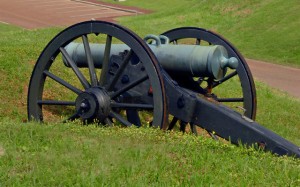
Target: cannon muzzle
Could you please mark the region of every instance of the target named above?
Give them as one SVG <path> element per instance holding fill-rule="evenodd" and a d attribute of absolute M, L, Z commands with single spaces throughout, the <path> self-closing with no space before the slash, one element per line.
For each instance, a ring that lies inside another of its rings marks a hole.
<path fill-rule="evenodd" d="M 161 44 L 160 38 L 153 35 L 149 35 L 146 39 L 154 39 L 154 44 L 148 44 L 154 53 L 157 58 L 159 62 L 166 71 L 170 73 L 182 74 L 186 75 L 191 75 L 195 77 L 208 77 L 216 79 L 222 79 L 225 75 L 228 67 L 232 69 L 236 69 L 238 65 L 238 60 L 234 57 L 229 58 L 226 50 L 223 46 L 219 45 L 210 46 L 190 45 L 172 45 L 165 41 L 169 40 L 164 40 L 165 44 Z M 73 42 L 66 46 L 65 48 L 78 67 L 88 67 L 86 56 L 83 44 Z M 96 68 L 101 68 L 102 66 L 103 56 L 105 48 L 105 44 L 90 44 L 91 51 L 94 63 Z M 118 55 L 122 52 L 130 48 L 125 44 L 113 44 L 110 52 L 110 56 L 114 55 Z M 65 62 L 64 60 L 65 66 L 70 66 Z"/>

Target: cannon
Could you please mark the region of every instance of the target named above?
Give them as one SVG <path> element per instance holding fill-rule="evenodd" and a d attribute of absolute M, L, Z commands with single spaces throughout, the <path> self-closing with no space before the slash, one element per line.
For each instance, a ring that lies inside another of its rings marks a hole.
<path fill-rule="evenodd" d="M 161 44 L 161 40 L 162 36 L 149 35 L 145 37 L 145 40 L 151 39 L 155 41 L 155 44 L 149 46 L 154 53 L 158 61 L 163 68 L 165 70 L 170 74 L 192 75 L 195 77 L 201 76 L 204 77 L 211 77 L 218 80 L 224 78 L 227 71 L 227 67 L 232 69 L 236 69 L 238 65 L 238 61 L 235 57 L 229 58 L 226 50 L 223 46 L 217 45 L 212 46 L 188 45 L 169 45 L 169 43 Z M 88 67 L 86 60 L 86 55 L 84 45 L 80 43 L 71 43 L 65 47 L 66 51 L 73 60 L 78 67 Z M 105 44 L 90 44 L 91 53 L 95 67 L 96 68 L 102 68 L 103 61 L 103 56 L 105 48 Z M 114 44 L 111 48 L 110 57 L 115 56 L 124 51 L 129 51 L 128 45 L 122 44 Z M 67 67 L 71 67 L 70 66 L 65 58 L 64 62 Z"/>
<path fill-rule="evenodd" d="M 94 123 L 105 125 L 141 126 L 146 124 L 166 130 L 190 131 L 196 134 L 206 132 L 214 138 L 223 138 L 235 144 L 255 145 L 276 154 L 300 157 L 300 151 L 299 147 L 255 122 L 256 108 L 256 93 L 253 78 L 245 60 L 235 47 L 229 42 L 218 34 L 204 29 L 193 27 L 185 27 L 173 29 L 163 33 L 159 36 L 149 35 L 142 39 L 130 30 L 117 24 L 101 21 L 87 21 L 70 26 L 61 32 L 49 42 L 39 57 L 32 73 L 28 91 L 28 119 L 45 122 L 62 122 L 80 120 L 85 124 Z"/>

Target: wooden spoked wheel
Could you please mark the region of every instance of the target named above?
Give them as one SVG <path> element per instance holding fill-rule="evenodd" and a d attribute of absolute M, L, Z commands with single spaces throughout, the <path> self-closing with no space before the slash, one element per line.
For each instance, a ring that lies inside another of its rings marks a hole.
<path fill-rule="evenodd" d="M 199 45 L 223 45 L 227 50 L 229 57 L 234 57 L 238 59 L 239 64 L 236 70 L 228 71 L 223 79 L 219 80 L 208 79 L 204 77 L 195 77 L 191 76 L 183 77 L 179 77 L 170 74 L 171 78 L 177 82 L 180 86 L 211 98 L 223 104 L 227 105 L 248 118 L 255 119 L 256 113 L 256 92 L 254 82 L 249 68 L 245 60 L 235 47 L 229 42 L 221 36 L 213 32 L 201 28 L 191 27 L 183 27 L 170 30 L 162 34 L 170 39 L 170 44 L 178 45 L 182 44 Z M 178 120 L 174 117 L 170 123 L 169 129 L 173 129 Z M 180 121 L 180 130 L 184 130 L 186 127 L 186 123 Z M 191 130 L 195 132 L 195 125 L 191 123 Z"/>
<path fill-rule="evenodd" d="M 28 94 L 28 119 L 46 122 L 57 121 L 71 121 L 78 119 L 84 122 L 97 122 L 101 124 L 110 125 L 118 123 L 128 126 L 133 124 L 138 125 L 145 121 L 151 122 L 155 127 L 165 128 L 166 120 L 166 111 L 164 83 L 156 57 L 142 39 L 131 31 L 116 24 L 100 21 L 89 21 L 74 25 L 64 30 L 55 37 L 45 48 L 38 59 L 31 76 Z M 78 67 L 74 60 L 68 53 L 65 47 L 72 42 L 82 43 L 85 51 L 87 64 L 86 68 L 82 68 Z M 91 55 L 90 42 L 106 44 L 103 52 L 102 67 L 96 69 Z M 112 66 L 110 50 L 115 43 L 120 44 L 126 44 L 130 50 L 120 51 L 122 59 L 117 67 Z M 139 94 L 134 94 L 138 88 L 142 88 Z M 132 61 L 136 61 L 133 65 Z"/>

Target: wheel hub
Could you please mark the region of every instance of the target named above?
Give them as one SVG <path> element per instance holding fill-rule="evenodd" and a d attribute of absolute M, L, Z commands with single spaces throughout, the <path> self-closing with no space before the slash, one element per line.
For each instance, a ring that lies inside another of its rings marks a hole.
<path fill-rule="evenodd" d="M 87 120 L 98 119 L 101 121 L 105 120 L 109 114 L 110 110 L 110 98 L 106 90 L 100 87 L 94 87 L 88 89 L 82 93 L 78 96 L 75 102 L 76 104 L 76 111 L 78 111 L 79 115 L 83 120 Z"/>

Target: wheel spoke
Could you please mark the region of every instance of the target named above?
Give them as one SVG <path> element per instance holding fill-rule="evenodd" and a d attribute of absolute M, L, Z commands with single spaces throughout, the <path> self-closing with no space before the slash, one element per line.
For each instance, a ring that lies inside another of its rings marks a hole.
<path fill-rule="evenodd" d="M 231 73 L 222 79 L 218 81 L 212 83 L 214 84 L 212 86 L 213 88 L 221 84 L 230 79 L 238 74 L 237 71 L 235 71 Z"/>
<path fill-rule="evenodd" d="M 178 118 L 174 117 L 173 118 L 170 124 L 169 125 L 168 130 L 172 130 L 177 122 L 178 120 Z"/>
<path fill-rule="evenodd" d="M 112 36 L 108 35 L 107 35 L 105 48 L 103 60 L 101 73 L 100 80 L 100 86 L 104 86 L 106 83 L 106 78 L 107 76 L 110 56 L 111 46 L 112 40 Z"/>
<path fill-rule="evenodd" d="M 153 105 L 149 104 L 140 104 L 124 103 L 111 103 L 111 107 L 114 108 L 130 109 L 153 109 L 154 107 Z"/>
<path fill-rule="evenodd" d="M 52 79 L 64 86 L 77 94 L 81 93 L 82 91 L 79 89 L 73 86 L 62 79 L 51 73 L 48 70 L 44 70 L 43 73 Z"/>
<path fill-rule="evenodd" d="M 220 102 L 243 102 L 244 100 L 244 98 L 218 98 L 217 101 Z"/>
<path fill-rule="evenodd" d="M 62 54 L 68 63 L 69 64 L 76 75 L 85 89 L 87 89 L 91 86 L 90 85 L 84 76 L 80 71 L 79 69 L 75 63 L 64 48 L 62 47 L 60 47 L 60 50 Z"/>
<path fill-rule="evenodd" d="M 111 111 L 109 116 L 113 118 L 114 118 L 119 121 L 126 126 L 132 126 L 132 124 L 128 121 L 124 119 L 121 115 L 112 111 Z"/>
<path fill-rule="evenodd" d="M 148 75 L 144 75 L 144 76 L 137 80 L 129 84 L 115 92 L 114 92 L 110 95 L 111 97 L 111 99 L 113 99 L 123 93 L 134 87 L 148 79 Z"/>
<path fill-rule="evenodd" d="M 90 47 L 87 36 L 86 35 L 82 35 L 82 38 L 84 47 L 87 60 L 89 71 L 91 81 L 91 85 L 93 86 L 97 86 L 98 84 L 97 76 L 96 73 L 94 64 L 92 56 Z"/>
<path fill-rule="evenodd" d="M 196 125 L 192 123 L 190 123 L 190 127 L 193 134 L 197 136 L 198 134 Z"/>
<path fill-rule="evenodd" d="M 127 120 L 131 123 L 137 126 L 137 127 L 141 127 L 141 122 L 138 111 L 133 109 L 127 109 L 126 112 Z"/>
<path fill-rule="evenodd" d="M 186 122 L 180 121 L 180 130 L 181 132 L 185 132 L 187 124 Z"/>
<path fill-rule="evenodd" d="M 196 41 L 195 45 L 196 43 L 196 45 L 200 45 L 201 39 L 197 38 Z"/>
<path fill-rule="evenodd" d="M 112 121 L 108 118 L 105 118 L 104 123 L 108 125 L 109 126 L 113 126 L 113 125 Z"/>
<path fill-rule="evenodd" d="M 111 91 L 114 87 L 120 77 L 122 73 L 126 67 L 130 59 L 132 54 L 133 54 L 132 50 L 130 50 L 126 56 L 123 62 L 117 71 L 114 77 L 113 76 L 113 80 L 110 83 L 107 88 L 108 91 Z"/>
<path fill-rule="evenodd" d="M 71 106 L 75 106 L 75 102 L 71 101 L 66 101 L 50 100 L 38 100 L 37 103 L 43 105 L 64 105 Z"/>
<path fill-rule="evenodd" d="M 65 123 L 69 121 L 74 121 L 74 120 L 79 118 L 80 116 L 79 117 L 79 112 L 78 111 L 75 113 L 67 119 L 62 122 Z"/>

